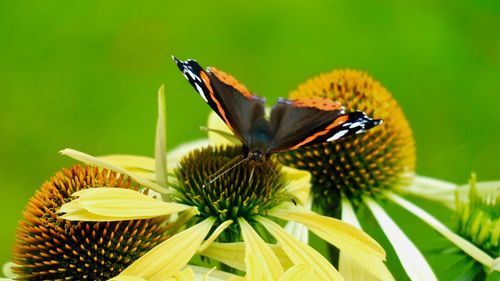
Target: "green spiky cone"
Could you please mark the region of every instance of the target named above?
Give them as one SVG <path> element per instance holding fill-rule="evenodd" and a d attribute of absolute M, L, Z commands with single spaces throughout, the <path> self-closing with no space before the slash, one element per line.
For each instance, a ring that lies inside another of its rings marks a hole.
<path fill-rule="evenodd" d="M 346 112 L 360 110 L 364 112 L 370 117 L 384 120 L 383 124 L 365 133 L 344 138 L 339 140 L 300 149 L 286 153 L 280 155 L 280 160 L 286 165 L 310 171 L 313 177 L 313 190 L 315 204 L 320 206 L 329 215 L 338 217 L 340 194 L 344 194 L 355 203 L 363 195 L 376 196 L 379 191 L 412 181 L 415 164 L 415 145 L 411 129 L 400 107 L 388 91 L 366 73 L 353 70 L 336 70 L 329 73 L 320 75 L 309 80 L 290 93 L 289 98 L 293 100 L 308 98 L 327 98 L 341 103 L 345 107 Z"/>
<path fill-rule="evenodd" d="M 238 163 L 243 157 L 242 147 L 224 146 L 219 147 L 208 147 L 191 152 L 181 160 L 175 172 L 177 182 L 173 182 L 173 188 L 177 191 L 173 195 L 175 202 L 197 207 L 200 212 L 198 219 L 202 220 L 208 217 L 217 217 L 217 224 L 230 220 L 236 221 L 239 217 L 253 223 L 258 215 L 265 215 L 268 210 L 280 204 L 286 200 L 290 200 L 290 196 L 285 189 L 286 181 L 278 162 L 267 159 L 242 161 Z M 219 241 L 228 242 L 235 242 L 240 240 L 240 231 L 237 224 L 232 224 L 229 230 L 221 235 Z"/>
<path fill-rule="evenodd" d="M 496 191 L 489 193 L 480 193 L 477 186 L 476 175 L 472 174 L 470 180 L 470 188 L 467 198 L 460 198 L 459 194 L 457 191 L 456 202 L 455 229 L 458 234 L 472 243 L 482 250 L 491 257 L 496 258 L 500 257 L 500 192 Z M 462 260 L 465 264 L 461 264 L 462 268 L 467 268 L 460 280 L 486 280 L 488 275 L 493 275 L 500 278 L 500 272 L 490 272 L 478 262 L 463 253 L 464 258 Z M 498 280 L 491 276 L 492 280 Z"/>
<path fill-rule="evenodd" d="M 101 170 L 95 167 L 77 165 L 69 169 L 63 169 L 42 186 L 30 200 L 27 205 L 23 214 L 23 219 L 19 221 L 13 255 L 13 261 L 16 265 L 12 269 L 19 280 L 107 280 L 117 275 L 135 260 L 166 239 L 166 217 L 160 217 L 152 219 L 112 222 L 80 222 L 64 220 L 58 217 L 57 213 L 61 205 L 72 200 L 71 195 L 75 192 L 84 189 L 96 187 L 139 188 L 127 177 L 105 169 Z"/>

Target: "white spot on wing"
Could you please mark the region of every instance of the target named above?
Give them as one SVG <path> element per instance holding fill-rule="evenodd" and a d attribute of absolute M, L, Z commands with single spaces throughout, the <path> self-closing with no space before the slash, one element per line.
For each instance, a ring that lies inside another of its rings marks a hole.
<path fill-rule="evenodd" d="M 356 122 L 352 123 L 349 127 L 351 129 L 357 127 L 362 126 L 362 123 L 360 122 Z"/>
<path fill-rule="evenodd" d="M 328 141 L 332 141 L 337 140 L 341 138 L 348 133 L 349 130 L 345 129 L 347 130 L 342 130 L 336 133 L 331 137 L 326 140 Z"/>
<path fill-rule="evenodd" d="M 358 134 L 362 133 L 366 131 L 363 127 L 362 129 L 361 129 L 357 131 L 356 130 L 356 134 Z"/>
<path fill-rule="evenodd" d="M 197 81 L 201 82 L 201 78 L 193 73 L 190 68 L 185 68 L 185 72 L 183 73 L 187 73 L 190 77 L 191 79 L 189 80 Z"/>
<path fill-rule="evenodd" d="M 208 100 L 202 88 L 196 83 L 195 84 L 196 89 L 199 94 L 205 101 L 206 102 L 208 103 Z"/>

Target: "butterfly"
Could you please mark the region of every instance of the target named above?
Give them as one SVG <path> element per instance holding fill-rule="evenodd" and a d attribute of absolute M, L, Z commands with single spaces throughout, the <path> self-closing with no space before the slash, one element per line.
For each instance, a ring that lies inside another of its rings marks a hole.
<path fill-rule="evenodd" d="M 242 143 L 244 152 L 248 158 L 257 159 L 264 159 L 275 153 L 293 150 L 303 147 L 336 140 L 356 134 L 362 133 L 382 123 L 381 119 L 371 119 L 365 113 L 360 111 L 346 112 L 342 104 L 323 98 L 314 98 L 298 100 L 279 99 L 270 111 L 270 117 L 266 119 L 265 99 L 253 94 L 233 77 L 213 67 L 209 67 L 205 70 L 194 60 L 181 61 L 172 56 L 174 61 L 185 77 L 203 99 L 218 115 Z"/>

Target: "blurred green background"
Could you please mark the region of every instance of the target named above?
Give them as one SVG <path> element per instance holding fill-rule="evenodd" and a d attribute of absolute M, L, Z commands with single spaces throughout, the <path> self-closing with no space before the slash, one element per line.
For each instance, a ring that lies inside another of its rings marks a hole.
<path fill-rule="evenodd" d="M 2 199 L 0 213 L 3 229 L 0 233 L 0 263 L 9 260 L 17 223 L 25 204 L 34 191 L 57 170 L 74 162 L 59 155 L 58 150 L 69 147 L 97 155 L 116 153 L 153 155 L 156 112 L 156 91 L 165 82 L 167 96 L 169 149 L 184 141 L 202 137 L 199 126 L 205 123 L 209 108 L 189 86 L 170 59 L 172 53 L 182 59 L 195 58 L 204 66 L 213 65 L 232 74 L 253 91 L 271 101 L 286 95 L 300 83 L 313 76 L 337 68 L 353 68 L 367 71 L 389 89 L 402 106 L 414 131 L 418 152 L 417 173 L 461 183 L 466 181 L 471 171 L 477 171 L 480 180 L 500 179 L 500 92 L 498 87 L 500 70 L 500 2 L 494 0 L 464 1 L 295 1 L 254 1 L 245 3 L 232 1 L 70 1 L 0 1 L 0 195 Z"/>

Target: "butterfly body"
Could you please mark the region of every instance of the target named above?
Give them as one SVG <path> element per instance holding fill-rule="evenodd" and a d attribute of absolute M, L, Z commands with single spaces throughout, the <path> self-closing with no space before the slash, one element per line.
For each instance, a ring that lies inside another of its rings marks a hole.
<path fill-rule="evenodd" d="M 173 58 L 179 68 L 189 82 L 198 93 L 220 117 L 242 143 L 244 152 L 247 157 L 258 161 L 268 158 L 271 154 L 338 139 L 363 132 L 382 123 L 382 120 L 375 120 L 368 117 L 362 111 L 347 112 L 339 103 L 326 99 L 319 98 L 302 100 L 295 100 L 279 99 L 270 111 L 270 116 L 266 118 L 265 100 L 253 94 L 243 85 L 230 75 L 211 67 L 205 70 L 194 60 L 181 61 Z"/>

